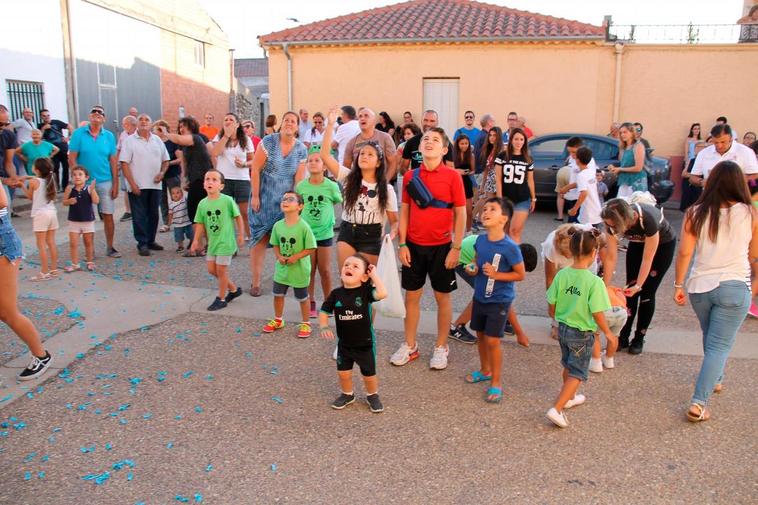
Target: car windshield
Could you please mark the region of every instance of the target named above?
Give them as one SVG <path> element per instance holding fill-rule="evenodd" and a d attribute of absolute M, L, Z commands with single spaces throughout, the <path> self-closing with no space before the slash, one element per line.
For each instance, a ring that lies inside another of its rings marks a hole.
<path fill-rule="evenodd" d="M 535 157 L 544 157 L 555 158 L 564 156 L 566 138 L 554 138 L 552 139 L 547 139 L 543 141 L 538 141 L 530 144 L 529 147 L 530 153 Z"/>
<path fill-rule="evenodd" d="M 588 139 L 583 139 L 585 143 L 593 152 L 593 157 L 597 160 L 612 160 L 618 158 L 618 146 L 614 143 L 606 142 L 595 139 Z"/>

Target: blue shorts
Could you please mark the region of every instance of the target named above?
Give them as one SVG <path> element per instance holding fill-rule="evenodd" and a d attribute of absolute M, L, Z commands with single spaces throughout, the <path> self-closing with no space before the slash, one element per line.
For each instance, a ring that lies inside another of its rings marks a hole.
<path fill-rule="evenodd" d="M 284 297 L 286 294 L 290 286 L 273 281 L 273 288 L 272 292 L 275 297 Z M 300 302 L 308 300 L 309 297 L 308 292 L 308 287 L 300 287 L 302 288 L 293 287 L 295 298 Z"/>
<path fill-rule="evenodd" d="M 11 216 L 7 214 L 4 216 L 0 217 L 0 256 L 6 257 L 9 261 L 13 262 L 23 256 L 22 249 L 22 244 L 16 232 L 11 223 Z"/>
<path fill-rule="evenodd" d="M 529 212 L 531 208 L 531 200 L 527 199 L 519 202 L 515 202 L 513 206 L 514 206 L 514 211 L 525 212 Z"/>
<path fill-rule="evenodd" d="M 558 334 L 562 357 L 561 358 L 561 365 L 568 371 L 568 375 L 582 381 L 587 381 L 589 373 L 589 365 L 595 336 L 593 331 L 584 331 L 573 328 L 559 321 Z"/>
<path fill-rule="evenodd" d="M 190 241 L 192 241 L 194 236 L 193 225 L 188 223 L 187 225 L 179 227 L 174 227 L 173 231 L 174 233 L 174 238 L 175 242 L 179 243 L 183 241 L 185 237 Z"/>
<path fill-rule="evenodd" d="M 115 213 L 115 200 L 111 198 L 112 181 L 105 181 L 103 182 L 96 182 L 96 190 L 99 198 L 99 202 L 97 206 L 97 209 L 100 214 L 111 215 Z"/>
<path fill-rule="evenodd" d="M 471 321 L 469 325 L 472 330 L 479 332 L 483 332 L 485 336 L 499 338 L 503 337 L 511 302 L 493 303 L 482 303 L 474 298 Z"/>

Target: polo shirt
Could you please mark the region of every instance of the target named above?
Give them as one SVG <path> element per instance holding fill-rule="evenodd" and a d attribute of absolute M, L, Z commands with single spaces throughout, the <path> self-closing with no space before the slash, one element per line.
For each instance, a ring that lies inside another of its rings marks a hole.
<path fill-rule="evenodd" d="M 465 207 L 466 199 L 462 179 L 458 172 L 445 165 L 444 161 L 433 170 L 428 170 L 422 162 L 419 173 L 419 177 L 436 199 L 454 204 L 452 209 L 429 207 L 422 209 L 411 199 L 407 191 L 407 185 L 413 175 L 413 170 L 407 171 L 403 177 L 402 203 L 409 205 L 409 221 L 406 239 L 415 244 L 423 246 L 434 246 L 447 244 L 452 241 L 454 207 Z"/>
<path fill-rule="evenodd" d="M 171 159 L 162 140 L 156 135 L 151 133 L 147 140 L 136 133 L 127 137 L 124 141 L 120 152 L 119 161 L 128 163 L 133 178 L 139 189 L 162 189 L 162 182 L 154 182 L 154 178 L 160 173 L 162 163 Z"/>
<path fill-rule="evenodd" d="M 691 175 L 699 176 L 707 179 L 714 166 L 721 161 L 726 160 L 736 162 L 745 174 L 749 175 L 758 173 L 758 163 L 755 152 L 748 147 L 733 140 L 729 149 L 722 155 L 717 152 L 715 146 L 710 146 L 702 150 L 697 156 L 692 170 Z"/>
<path fill-rule="evenodd" d="M 109 131 L 104 128 L 102 128 L 97 136 L 92 135 L 89 124 L 75 129 L 71 136 L 69 144 L 69 151 L 77 153 L 77 164 L 85 167 L 89 171 L 90 177 L 94 179 L 98 182 L 107 182 L 112 180 L 110 161 L 110 157 L 116 155 L 116 143 L 114 135 Z"/>
<path fill-rule="evenodd" d="M 21 145 L 27 142 L 31 141 L 31 135 L 32 131 L 35 127 L 34 123 L 23 118 L 20 118 L 12 123 L 12 127 L 15 129 L 17 137 L 18 144 Z"/>
<path fill-rule="evenodd" d="M 339 126 L 332 140 L 338 143 L 338 160 L 340 164 L 344 164 L 344 158 L 346 149 L 348 142 L 356 136 L 361 133 L 359 124 L 357 120 L 352 120 Z"/>

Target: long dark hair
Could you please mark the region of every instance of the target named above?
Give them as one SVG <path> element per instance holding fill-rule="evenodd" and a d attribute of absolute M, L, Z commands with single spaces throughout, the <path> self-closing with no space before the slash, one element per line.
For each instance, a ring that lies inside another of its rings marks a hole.
<path fill-rule="evenodd" d="M 701 127 L 699 131 L 698 132 L 697 139 L 701 141 L 701 134 L 702 128 L 700 124 L 701 123 L 693 123 L 690 128 L 688 135 L 688 138 L 693 138 L 693 131 L 695 126 Z"/>
<path fill-rule="evenodd" d="M 240 147 L 244 152 L 247 148 L 249 140 L 248 136 L 244 132 L 243 126 L 238 117 L 235 113 L 229 112 L 225 116 L 232 116 L 238 124 L 238 126 L 235 132 L 235 139 Z M 227 143 L 227 148 L 230 147 Z M 223 136 L 223 129 L 222 134 Z"/>
<path fill-rule="evenodd" d="M 494 150 L 495 156 L 504 150 L 503 135 L 501 128 L 494 126 L 488 132 L 482 133 L 487 136 L 484 146 L 480 154 L 480 161 L 486 166 L 490 155 Z M 489 141 L 489 136 L 492 131 L 495 131 L 497 139 L 495 146 Z"/>
<path fill-rule="evenodd" d="M 506 150 L 507 159 L 509 162 L 514 154 L 513 151 L 512 140 L 516 134 L 521 134 L 524 139 L 524 144 L 521 150 L 521 154 L 524 158 L 527 163 L 530 164 L 533 162 L 532 158 L 529 152 L 528 143 L 528 139 L 523 129 L 517 127 L 510 130 L 509 141 L 507 145 Z"/>
<path fill-rule="evenodd" d="M 385 127 L 387 132 L 389 129 L 393 129 L 395 128 L 395 124 L 388 114 L 387 112 L 383 111 L 378 114 L 384 119 L 385 123 Z"/>
<path fill-rule="evenodd" d="M 711 241 L 715 241 L 718 234 L 720 214 L 720 210 L 723 204 L 730 202 L 742 203 L 751 206 L 750 194 L 742 170 L 738 164 L 732 161 L 721 161 L 715 165 L 709 175 L 702 193 L 694 205 L 687 210 L 687 217 L 690 224 L 689 229 L 699 238 L 707 223 L 708 237 Z"/>
<path fill-rule="evenodd" d="M 471 171 L 475 168 L 470 166 L 471 159 L 471 155 L 473 151 L 473 146 L 469 137 L 465 134 L 460 134 L 458 138 L 455 141 L 454 148 L 455 164 L 456 168 L 464 168 L 468 167 Z M 469 148 L 465 152 L 465 156 L 460 148 L 460 142 L 463 140 L 467 140 L 469 143 Z"/>
<path fill-rule="evenodd" d="M 182 118 L 178 121 L 178 125 L 182 125 L 189 130 L 191 134 L 199 134 L 199 124 L 194 117 L 189 116 Z M 213 139 L 208 139 L 211 140 Z"/>
<path fill-rule="evenodd" d="M 55 182 L 53 178 L 53 166 L 51 160 L 46 157 L 39 157 L 34 162 L 34 167 L 39 174 L 40 178 L 44 179 L 45 183 L 46 197 L 48 203 L 55 200 L 56 196 L 56 191 Z"/>
<path fill-rule="evenodd" d="M 352 212 L 356 204 L 362 189 L 362 172 L 358 164 L 360 154 L 355 159 L 350 173 L 345 180 L 343 193 L 344 195 L 344 207 L 348 212 Z M 370 141 L 361 147 L 361 151 L 368 147 L 373 148 L 376 152 L 380 162 L 376 170 L 375 174 L 377 185 L 376 189 L 379 203 L 379 207 L 382 213 L 386 210 L 388 199 L 385 156 L 380 146 L 372 141 Z"/>

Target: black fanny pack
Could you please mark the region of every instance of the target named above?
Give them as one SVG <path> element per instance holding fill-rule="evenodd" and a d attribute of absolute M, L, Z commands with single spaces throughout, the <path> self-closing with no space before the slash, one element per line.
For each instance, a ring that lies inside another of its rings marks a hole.
<path fill-rule="evenodd" d="M 435 198 L 420 178 L 420 167 L 412 171 L 412 176 L 406 187 L 409 196 L 416 204 L 419 208 L 424 209 L 429 207 L 449 209 L 453 208 L 453 203 L 446 202 Z"/>

